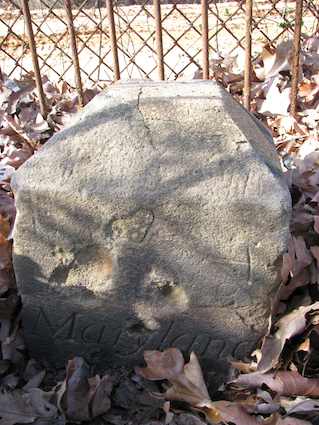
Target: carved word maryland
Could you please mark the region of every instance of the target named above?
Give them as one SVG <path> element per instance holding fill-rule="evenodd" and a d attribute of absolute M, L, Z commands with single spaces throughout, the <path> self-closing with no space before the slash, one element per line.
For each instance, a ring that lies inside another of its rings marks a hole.
<path fill-rule="evenodd" d="M 201 357 L 225 359 L 229 355 L 239 359 L 247 350 L 248 342 L 241 342 L 222 339 L 214 329 L 208 332 L 196 332 L 196 327 L 191 331 L 185 327 L 182 319 L 164 322 L 158 330 L 152 331 L 147 330 L 139 323 L 124 322 L 121 327 L 110 318 L 98 319 L 93 322 L 85 314 L 73 312 L 63 319 L 57 320 L 41 307 L 30 317 L 29 326 L 29 333 L 34 338 L 40 338 L 56 345 L 73 344 L 84 347 L 85 355 L 88 361 L 99 360 L 99 356 L 105 355 L 106 351 L 112 357 L 128 360 L 142 355 L 144 350 L 161 350 L 171 347 L 177 347 L 186 353 L 195 352 Z"/>

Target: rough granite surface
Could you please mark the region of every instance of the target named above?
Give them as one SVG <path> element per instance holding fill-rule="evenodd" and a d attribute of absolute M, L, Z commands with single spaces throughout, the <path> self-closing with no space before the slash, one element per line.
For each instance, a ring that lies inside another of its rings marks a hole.
<path fill-rule="evenodd" d="M 33 356 L 60 367 L 73 355 L 83 356 L 100 370 L 107 366 L 131 366 L 141 364 L 144 350 L 162 350 L 171 346 L 179 347 L 185 354 L 196 351 L 215 388 L 224 378 L 229 357 L 242 358 L 247 355 L 267 328 L 271 296 L 278 286 L 278 269 L 281 255 L 287 248 L 291 202 L 288 190 L 283 180 L 275 149 L 268 131 L 215 82 L 136 82 L 116 84 L 92 100 L 65 130 L 56 135 L 15 173 L 13 183 L 18 211 L 14 237 L 14 267 L 23 303 L 23 322 L 27 344 Z"/>

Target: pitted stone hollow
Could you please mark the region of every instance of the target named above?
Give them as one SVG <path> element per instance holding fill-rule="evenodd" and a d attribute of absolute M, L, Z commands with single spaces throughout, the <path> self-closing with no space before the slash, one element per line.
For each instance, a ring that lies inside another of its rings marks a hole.
<path fill-rule="evenodd" d="M 111 364 L 132 366 L 141 362 L 144 350 L 177 346 L 187 354 L 196 351 L 217 385 L 225 377 L 228 357 L 244 357 L 267 328 L 271 294 L 278 286 L 278 262 L 287 245 L 291 203 L 289 192 L 283 180 L 274 146 L 267 130 L 215 82 L 138 82 L 115 84 L 108 91 L 97 96 L 76 117 L 69 127 L 53 137 L 38 154 L 24 164 L 12 179 L 18 211 L 14 239 L 14 267 L 23 302 L 23 316 L 26 340 L 33 356 L 61 365 L 72 355 L 82 355 L 99 369 Z"/>

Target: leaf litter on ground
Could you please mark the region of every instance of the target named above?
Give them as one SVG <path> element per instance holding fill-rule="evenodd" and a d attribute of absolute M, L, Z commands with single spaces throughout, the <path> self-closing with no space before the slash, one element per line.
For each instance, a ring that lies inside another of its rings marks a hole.
<path fill-rule="evenodd" d="M 41 117 L 33 73 L 27 74 L 19 80 L 12 80 L 0 71 L 0 331 L 0 425 L 31 423 L 38 425 L 63 425 L 67 423 L 113 424 L 178 425 L 224 424 L 241 425 L 304 425 L 319 422 L 319 206 L 319 147 L 318 132 L 319 110 L 319 38 L 315 36 L 304 40 L 300 57 L 300 74 L 297 116 L 290 115 L 291 69 L 291 40 L 281 42 L 276 47 L 265 45 L 253 62 L 252 111 L 271 130 L 293 201 L 290 242 L 288 252 L 283 256 L 280 288 L 273 302 L 273 314 L 269 331 L 250 358 L 243 361 L 234 360 L 229 363 L 235 377 L 220 389 L 218 400 L 212 400 L 208 392 L 200 365 L 194 352 L 187 363 L 178 349 L 170 348 L 163 352 L 145 352 L 146 368 L 136 367 L 136 373 L 124 370 L 112 371 L 102 377 L 95 375 L 83 359 L 76 357 L 70 360 L 65 370 L 56 371 L 44 368 L 28 357 L 24 344 L 19 315 L 21 306 L 16 290 L 12 262 L 12 239 L 15 215 L 14 200 L 10 185 L 10 179 L 14 171 L 39 150 L 51 136 L 69 123 L 72 116 L 79 110 L 77 93 L 64 82 L 56 84 L 43 77 L 43 83 L 48 109 L 47 120 Z M 243 92 L 243 50 L 239 49 L 230 56 L 215 58 L 210 64 L 212 78 L 218 81 L 240 102 Z M 85 104 L 98 93 L 97 89 L 85 89 Z"/>

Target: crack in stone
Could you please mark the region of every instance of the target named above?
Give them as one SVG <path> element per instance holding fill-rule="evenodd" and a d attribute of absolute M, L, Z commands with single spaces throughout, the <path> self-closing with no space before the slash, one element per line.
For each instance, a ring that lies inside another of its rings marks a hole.
<path fill-rule="evenodd" d="M 142 119 L 142 120 L 144 127 L 147 131 L 149 138 L 149 142 L 152 148 L 156 151 L 158 151 L 159 150 L 155 147 L 151 131 L 150 127 L 146 124 L 145 117 L 140 107 L 140 102 L 141 96 L 143 92 L 143 88 L 141 87 L 138 93 L 136 106 L 139 113 Z"/>
<path fill-rule="evenodd" d="M 151 209 L 147 210 L 151 213 L 152 219 L 148 226 L 146 228 L 143 239 L 139 242 L 143 242 L 146 238 L 154 222 L 155 218 L 155 214 L 153 210 Z"/>

